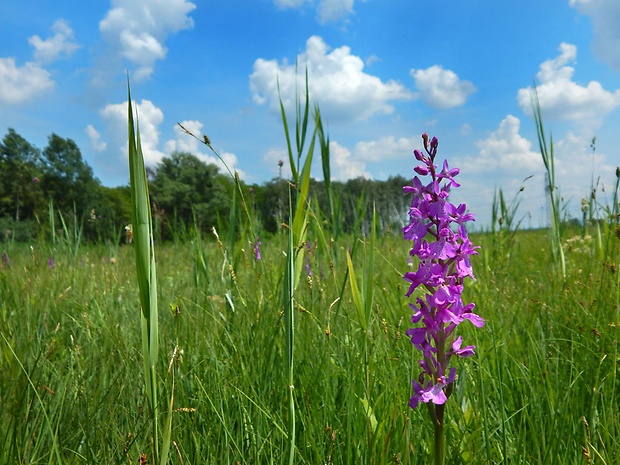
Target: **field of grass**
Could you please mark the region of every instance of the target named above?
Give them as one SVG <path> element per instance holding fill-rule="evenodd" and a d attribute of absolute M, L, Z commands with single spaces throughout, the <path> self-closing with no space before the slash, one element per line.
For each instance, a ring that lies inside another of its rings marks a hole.
<path fill-rule="evenodd" d="M 550 262 L 548 231 L 518 231 L 511 244 L 490 233 L 471 236 L 482 252 L 472 260 L 477 281 L 465 286 L 464 301 L 473 301 L 487 326 L 476 330 L 467 322 L 458 327 L 466 342 L 477 346 L 476 355 L 457 362 L 458 378 L 446 408 L 447 464 L 614 464 L 620 456 L 620 383 L 618 263 L 620 239 L 610 230 L 609 243 L 601 249 L 594 240 L 564 240 L 566 278 Z M 84 246 L 77 250 L 42 244 L 5 246 L 0 277 L 0 463 L 139 463 L 143 453 L 151 463 L 152 445 L 144 383 L 138 295 L 133 246 Z M 262 240 L 260 261 L 256 259 L 252 243 L 239 243 L 233 267 L 225 258 L 224 247 L 211 237 L 196 236 L 179 244 L 155 244 L 159 294 L 159 361 L 161 411 L 166 413 L 173 389 L 172 445 L 168 457 L 173 464 L 283 464 L 286 454 L 289 416 L 283 291 L 287 244 L 286 234 Z M 431 462 L 433 430 L 425 410 L 408 408 L 418 357 L 404 332 L 411 326 L 404 273 L 411 268 L 407 261 L 410 244 L 397 232 L 376 237 L 373 273 L 365 276 L 364 260 L 371 243 L 359 238 L 344 238 L 323 244 L 309 232 L 306 241 L 305 270 L 295 292 L 294 397 L 296 415 L 295 462 L 299 464 L 426 464 Z M 371 279 L 374 294 L 370 319 L 365 326 L 356 310 L 347 271 L 347 249 L 358 281 Z"/>

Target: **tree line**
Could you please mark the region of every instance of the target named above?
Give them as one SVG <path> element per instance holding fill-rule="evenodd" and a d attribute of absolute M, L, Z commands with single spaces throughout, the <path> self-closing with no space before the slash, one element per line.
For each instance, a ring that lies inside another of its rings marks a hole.
<path fill-rule="evenodd" d="M 46 148 L 40 150 L 10 128 L 0 143 L 0 240 L 31 241 L 47 236 L 63 222 L 78 225 L 82 239 L 93 241 L 120 241 L 126 226 L 131 223 L 131 195 L 129 186 L 107 187 L 101 185 L 73 140 L 50 134 Z M 221 231 L 227 231 L 232 208 L 239 215 L 246 210 L 254 223 L 254 229 L 264 235 L 276 233 L 288 219 L 289 191 L 295 196 L 294 185 L 289 189 L 289 181 L 279 176 L 261 184 L 249 184 L 220 173 L 215 165 L 205 163 L 191 153 L 175 151 L 147 172 L 156 239 L 161 240 L 175 239 L 196 230 L 208 232 L 214 227 Z M 310 187 L 310 197 L 315 214 L 327 224 L 337 225 L 338 232 L 348 233 L 368 227 L 374 208 L 377 213 L 379 227 L 384 230 L 402 226 L 410 202 L 401 189 L 408 181 L 399 175 L 383 181 L 358 178 L 343 182 L 331 181 L 331 195 L 336 200 L 335 218 L 329 218 L 329 209 L 324 182 L 313 180 Z"/>

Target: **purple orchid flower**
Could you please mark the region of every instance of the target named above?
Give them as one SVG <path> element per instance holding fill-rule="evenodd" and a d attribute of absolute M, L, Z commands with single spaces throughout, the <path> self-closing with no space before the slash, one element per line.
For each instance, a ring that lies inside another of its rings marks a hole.
<path fill-rule="evenodd" d="M 463 346 L 462 336 L 455 337 L 455 330 L 464 320 L 468 320 L 476 327 L 484 326 L 484 319 L 473 312 L 474 303 L 464 304 L 462 298 L 465 278 L 475 279 L 469 256 L 477 254 L 478 246 L 473 246 L 467 235 L 466 223 L 474 220 L 474 214 L 468 213 L 465 203 L 457 207 L 449 202 L 450 189 L 461 187 L 454 179 L 459 173 L 459 168 L 450 168 L 447 161 L 443 162 L 441 172 L 435 162 L 438 145 L 437 137 L 430 139 L 425 132 L 422 136 L 425 151 L 414 150 L 414 157 L 420 164 L 414 167 L 415 173 L 420 176 L 430 176 L 430 181 L 426 184 L 417 176 L 413 177 L 412 186 L 404 186 L 404 192 L 413 195 L 409 215 L 409 224 L 402 229 L 404 238 L 413 243 L 409 256 L 417 256 L 419 260 L 417 271 L 408 271 L 403 278 L 411 284 L 406 295 L 410 296 L 421 289 L 425 292 L 424 298 L 416 296 L 416 304 L 409 304 L 413 311 L 411 322 L 418 326 L 406 332 L 415 348 L 422 352 L 424 358 L 418 362 L 422 371 L 418 379 L 413 381 L 413 394 L 408 405 L 415 409 L 420 402 L 444 405 L 452 390 L 451 386 L 456 377 L 456 368 L 448 366 L 452 356 L 467 357 L 474 355 L 474 346 Z"/>

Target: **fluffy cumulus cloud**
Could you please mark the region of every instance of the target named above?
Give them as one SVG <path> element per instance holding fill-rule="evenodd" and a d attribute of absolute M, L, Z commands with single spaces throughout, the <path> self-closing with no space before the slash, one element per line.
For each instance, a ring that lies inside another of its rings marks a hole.
<path fill-rule="evenodd" d="M 68 57 L 80 46 L 72 41 L 73 33 L 66 20 L 58 19 L 52 27 L 53 36 L 45 40 L 41 39 L 37 34 L 27 39 L 34 48 L 33 55 L 34 60 L 18 66 L 14 57 L 0 58 L 0 104 L 21 104 L 41 96 L 55 87 L 55 83 L 44 66 L 54 61 L 63 55 Z"/>
<path fill-rule="evenodd" d="M 14 58 L 0 58 L 0 104 L 20 104 L 34 99 L 55 87 L 55 83 L 51 78 L 51 74 L 37 63 L 31 62 L 27 62 L 22 66 L 17 66 Z"/>
<path fill-rule="evenodd" d="M 620 55 L 617 50 L 620 50 L 620 29 L 617 24 L 620 24 L 620 3 L 616 0 L 570 0 L 570 5 L 577 9 L 581 13 L 590 16 L 592 23 L 594 36 L 592 46 L 595 55 L 601 60 L 609 64 L 618 71 L 620 71 Z"/>
<path fill-rule="evenodd" d="M 246 174 L 237 168 L 237 158 L 235 154 L 224 151 L 219 152 L 223 162 L 215 156 L 198 140 L 185 133 L 178 125 L 174 125 L 174 138 L 160 145 L 160 127 L 164 120 L 164 115 L 161 109 L 148 100 L 142 100 L 139 104 L 135 104 L 133 114 L 137 116 L 140 132 L 140 138 L 145 165 L 150 168 L 154 168 L 162 159 L 175 151 L 188 152 L 194 155 L 204 162 L 216 165 L 221 173 L 227 173 L 224 163 L 232 170 L 237 170 L 242 179 Z M 106 175 L 122 182 L 128 176 L 127 109 L 127 101 L 119 104 L 109 104 L 100 110 L 100 115 L 105 127 L 105 140 L 92 125 L 88 125 L 85 130 L 91 141 L 93 148 L 97 153 L 94 161 Z M 182 121 L 183 126 L 198 137 L 202 135 L 203 124 L 198 121 Z"/>
<path fill-rule="evenodd" d="M 445 69 L 440 65 L 435 65 L 423 70 L 417 70 L 413 69 L 409 72 L 413 78 L 421 96 L 426 105 L 432 108 L 443 109 L 451 108 L 464 105 L 468 96 L 476 91 L 475 86 L 469 81 L 459 79 L 458 75 L 452 71 Z"/>
<path fill-rule="evenodd" d="M 356 144 L 353 151 L 357 158 L 366 162 L 380 162 L 388 159 L 405 158 L 411 156 L 413 149 L 419 145 L 420 136 L 408 138 L 397 138 L 393 136 L 388 136 L 372 141 L 361 141 Z"/>
<path fill-rule="evenodd" d="M 330 141 L 330 156 L 331 172 L 332 178 L 341 181 L 345 181 L 349 179 L 353 179 L 359 177 L 363 177 L 371 179 L 373 177 L 366 170 L 366 162 L 351 154 L 350 150 L 334 141 Z"/>
<path fill-rule="evenodd" d="M 350 122 L 364 120 L 376 114 L 391 114 L 395 109 L 390 102 L 414 99 L 413 94 L 400 83 L 392 80 L 384 82 L 377 77 L 364 72 L 364 63 L 361 58 L 352 54 L 350 48 L 345 46 L 331 50 L 321 37 L 311 36 L 306 43 L 306 51 L 298 56 L 297 60 L 302 70 L 307 65 L 309 77 L 311 98 L 319 102 L 323 113 L 330 122 Z M 281 64 L 276 60 L 267 60 L 260 58 L 255 61 L 250 79 L 250 87 L 254 101 L 259 104 L 268 103 L 274 111 L 279 111 L 279 102 L 277 84 L 278 78 L 284 106 L 290 110 L 295 102 L 296 89 L 303 84 L 303 75 L 296 75 L 296 66 L 284 60 Z"/>
<path fill-rule="evenodd" d="M 129 61 L 137 68 L 133 76 L 137 81 L 151 76 L 156 61 L 165 58 L 167 51 L 164 43 L 168 35 L 193 27 L 193 19 L 187 15 L 197 7 L 193 3 L 183 0 L 112 0 L 112 7 L 99 25 L 102 35 L 110 46 L 114 55 L 119 56 Z"/>
<path fill-rule="evenodd" d="M 360 141 L 351 149 L 334 141 L 330 141 L 330 165 L 332 179 L 342 181 L 362 177 L 370 179 L 373 177 L 367 168 L 367 163 L 377 163 L 393 159 L 411 157 L 413 160 L 412 150 L 419 142 L 419 136 L 410 138 L 387 136 L 374 141 Z M 283 162 L 281 175 L 286 178 L 290 177 L 289 155 L 287 151 L 275 149 L 265 153 L 264 161 L 275 175 L 281 174 L 278 165 L 279 160 Z M 322 172 L 316 174 L 322 178 Z"/>
<path fill-rule="evenodd" d="M 317 2 L 316 7 L 318 15 L 318 20 L 322 23 L 324 23 L 337 20 L 353 12 L 354 0 L 321 0 Z M 307 3 L 313 4 L 312 0 L 274 0 L 275 4 L 281 8 L 298 8 Z"/>
<path fill-rule="evenodd" d="M 333 21 L 353 12 L 354 0 L 320 0 L 317 10 L 319 14 L 319 19 L 321 23 L 325 23 L 329 21 Z"/>
<path fill-rule="evenodd" d="M 113 153 L 106 153 L 105 164 L 116 165 L 122 162 L 124 172 L 127 165 L 128 150 L 127 145 L 127 101 L 120 104 L 109 104 L 99 112 L 107 128 L 106 132 L 107 136 L 108 146 L 112 148 Z M 164 117 L 163 112 L 149 100 L 142 100 L 135 108 L 135 113 L 138 117 L 142 149 L 146 166 L 153 167 L 166 155 L 158 149 L 160 133 L 159 127 Z"/>
<path fill-rule="evenodd" d="M 100 152 L 105 150 L 107 146 L 106 142 L 102 141 L 100 133 L 90 124 L 85 128 L 85 132 L 88 136 L 90 140 L 92 146 L 95 151 Z"/>
<path fill-rule="evenodd" d="M 613 187 L 616 180 L 615 174 L 618 160 L 608 159 L 607 155 L 598 147 L 596 151 L 592 151 L 592 137 L 584 134 L 567 131 L 563 138 L 557 142 L 554 141 L 554 155 L 556 159 L 556 169 L 563 195 L 567 194 L 568 190 L 572 185 L 573 192 L 571 196 L 578 199 L 579 195 L 590 189 L 592 176 L 596 181 L 598 177 L 601 186 L 606 186 L 603 190 L 609 193 L 613 193 Z M 606 200 L 599 199 L 605 204 Z"/>
<path fill-rule="evenodd" d="M 52 27 L 54 35 L 44 40 L 37 35 L 31 37 L 27 40 L 35 49 L 33 55 L 35 60 L 43 64 L 47 64 L 52 62 L 63 56 L 68 57 L 80 47 L 78 44 L 73 41 L 74 36 L 68 22 L 63 19 L 58 19 Z"/>
<path fill-rule="evenodd" d="M 560 53 L 558 57 L 543 62 L 537 75 L 539 83 L 537 91 L 541 107 L 546 118 L 558 120 L 569 120 L 583 127 L 595 130 L 602 122 L 602 118 L 615 108 L 620 105 L 620 90 L 615 90 L 613 93 L 604 89 L 598 81 L 591 81 L 584 87 L 573 81 L 574 68 L 567 65 L 576 61 L 577 49 L 575 45 L 562 43 L 559 48 Z M 532 114 L 531 99 L 533 88 L 529 87 L 518 90 L 517 98 L 518 104 L 526 114 Z"/>
<path fill-rule="evenodd" d="M 197 157 L 203 162 L 216 165 L 221 173 L 228 174 L 227 166 L 232 173 L 236 170 L 241 178 L 247 177 L 244 172 L 237 168 L 238 161 L 236 155 L 225 151 L 219 152 L 221 159 L 214 155 L 212 152 L 208 153 L 209 149 L 201 142 L 183 131 L 180 126 L 175 125 L 174 130 L 175 138 L 166 142 L 165 147 L 166 153 L 171 153 L 175 151 L 191 153 Z M 185 129 L 200 138 L 202 134 L 203 123 L 195 120 L 188 120 L 181 123 Z"/>
<path fill-rule="evenodd" d="M 532 150 L 532 143 L 519 134 L 520 120 L 512 115 L 507 115 L 505 119 L 501 122 L 497 130 L 493 132 L 486 138 L 475 142 L 479 150 L 479 157 L 467 159 L 463 163 L 462 167 L 465 172 L 490 172 L 500 170 L 505 173 L 513 174 L 518 173 L 526 175 L 541 171 L 543 167 L 540 154 Z"/>

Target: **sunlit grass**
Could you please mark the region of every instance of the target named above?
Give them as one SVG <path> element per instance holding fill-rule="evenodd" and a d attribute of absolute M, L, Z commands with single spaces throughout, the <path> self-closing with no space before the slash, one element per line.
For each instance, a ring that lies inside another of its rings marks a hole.
<path fill-rule="evenodd" d="M 593 463 L 613 463 L 620 451 L 615 439 L 620 431 L 616 296 L 611 285 L 617 278 L 608 265 L 592 262 L 588 251 L 567 251 L 567 281 L 555 279 L 545 231 L 517 232 L 509 269 L 486 268 L 482 255 L 474 263 L 478 281 L 466 291 L 487 321 L 488 329 L 466 335 L 476 341 L 478 356 L 462 361 L 462 371 L 450 403 L 448 429 L 448 463 L 585 463 L 586 453 Z M 68 250 L 54 254 L 55 268 L 47 267 L 48 250 L 13 245 L 9 266 L 0 269 L 0 325 L 6 342 L 1 341 L 0 420 L 4 427 L 0 439 L 0 463 L 54 462 L 54 438 L 43 418 L 48 415 L 63 461 L 73 463 L 135 463 L 146 450 L 149 426 L 142 376 L 139 327 L 135 315 L 139 304 L 132 245 L 115 248 L 81 246 L 76 257 Z M 227 303 L 228 281 L 221 279 L 222 254 L 215 240 L 200 243 L 205 268 L 197 288 L 195 275 L 196 245 L 159 245 L 156 250 L 160 288 L 161 353 L 156 372 L 165 374 L 176 343 L 179 348 L 171 369 L 175 375 L 175 404 L 170 461 L 188 463 L 280 463 L 288 448 L 286 437 L 288 409 L 286 386 L 286 344 L 281 303 L 287 234 L 263 240 L 261 267 L 254 262 L 251 243 L 240 244 L 244 252 L 235 273 L 234 312 Z M 332 246 L 341 252 L 332 273 L 326 253 L 309 254 L 313 277 L 302 276 L 295 293 L 295 343 L 296 461 L 300 463 L 428 463 L 430 436 L 423 414 L 408 409 L 412 363 L 411 345 L 404 335 L 410 317 L 402 278 L 408 245 L 396 234 L 376 238 L 374 297 L 366 336 L 348 284 L 346 254 L 352 238 L 342 238 Z M 364 273 L 361 242 L 351 258 L 358 280 Z M 484 235 L 474 239 L 485 248 L 494 238 Z M 344 283 L 347 289 L 335 305 Z"/>
<path fill-rule="evenodd" d="M 54 235 L 58 217 L 63 233 L 33 245 L 8 242 L 0 263 L 0 441 L 0 463 L 361 464 L 428 464 L 432 456 L 432 433 L 423 411 L 408 408 L 412 381 L 419 368 L 406 334 L 411 316 L 403 275 L 413 264 L 407 262 L 410 244 L 397 232 L 378 233 L 377 217 L 365 218 L 366 204 L 363 195 L 358 201 L 352 236 L 342 234 L 339 201 L 327 185 L 329 218 L 309 195 L 310 169 L 317 134 L 325 173 L 329 179 L 329 137 L 324 133 L 317 105 L 312 132 L 308 98 L 303 105 L 297 96 L 294 147 L 283 107 L 282 114 L 293 178 L 289 188 L 288 209 L 275 236 L 261 235 L 260 261 L 254 249 L 261 224 L 247 204 L 237 175 L 227 230 L 205 234 L 190 226 L 171 243 L 154 243 L 148 192 L 137 132 L 129 107 L 134 243 L 110 246 L 82 244 L 81 225 L 67 222 L 50 204 L 49 224 Z M 476 303 L 476 313 L 487 320 L 483 331 L 463 326 L 463 337 L 476 345 L 476 356 L 462 360 L 445 422 L 449 464 L 613 464 L 620 455 L 619 355 L 620 246 L 616 192 L 599 240 L 592 241 L 555 223 L 551 230 L 522 231 L 514 221 L 519 201 L 506 205 L 501 189 L 494 203 L 492 233 L 471 235 L 482 250 L 472 261 L 477 280 L 464 290 L 464 300 Z M 537 122 L 552 202 L 555 206 L 552 143 L 547 151 L 540 111 Z M 167 412 L 164 423 L 157 412 Z"/>

